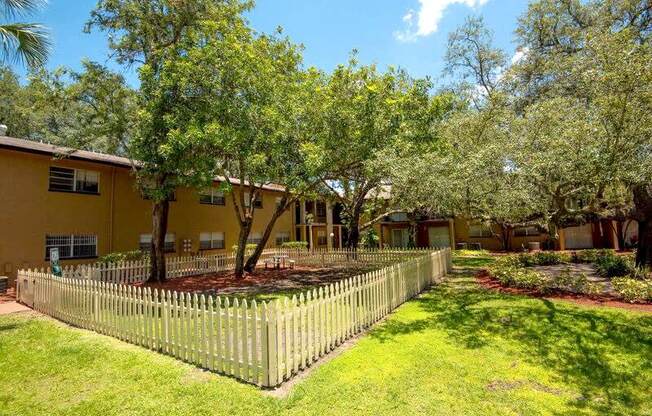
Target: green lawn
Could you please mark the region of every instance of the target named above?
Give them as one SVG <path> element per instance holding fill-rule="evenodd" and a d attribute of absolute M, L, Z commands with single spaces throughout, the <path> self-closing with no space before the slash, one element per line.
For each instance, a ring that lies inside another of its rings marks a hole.
<path fill-rule="evenodd" d="M 117 415 L 146 414 L 204 415 L 213 414 L 236 415 L 280 414 L 297 415 L 537 415 L 652 415 L 652 315 L 614 309 L 578 307 L 567 303 L 485 292 L 474 284 L 469 269 L 486 264 L 490 259 L 456 259 L 463 270 L 446 283 L 399 308 L 384 325 L 380 325 L 348 351 L 317 369 L 284 399 L 271 397 L 257 388 L 199 370 L 168 357 L 85 331 L 73 329 L 48 319 L 14 315 L 0 317 L 0 415 Z"/>

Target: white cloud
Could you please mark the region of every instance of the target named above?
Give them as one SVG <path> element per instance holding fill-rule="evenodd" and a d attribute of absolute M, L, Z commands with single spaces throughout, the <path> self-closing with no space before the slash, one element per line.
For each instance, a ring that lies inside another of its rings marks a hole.
<path fill-rule="evenodd" d="M 403 30 L 394 32 L 394 35 L 397 40 L 404 42 L 416 41 L 420 37 L 424 37 L 436 32 L 444 12 L 449 5 L 456 4 L 461 4 L 473 8 L 479 7 L 485 4 L 489 0 L 419 0 L 420 6 L 418 11 L 410 10 L 404 15 L 402 19 L 406 26 Z"/>

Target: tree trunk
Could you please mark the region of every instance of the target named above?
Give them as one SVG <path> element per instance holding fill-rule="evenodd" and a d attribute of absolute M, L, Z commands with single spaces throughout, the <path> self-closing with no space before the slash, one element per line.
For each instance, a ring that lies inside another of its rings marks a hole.
<path fill-rule="evenodd" d="M 248 258 L 246 263 L 244 267 L 244 270 L 250 273 L 253 272 L 260 258 L 272 232 L 274 226 L 276 222 L 281 215 L 286 211 L 289 206 L 289 204 L 282 208 L 277 208 L 269 221 L 263 234 L 260 243 L 256 247 L 252 255 Z"/>
<path fill-rule="evenodd" d="M 652 186 L 645 185 L 641 185 L 634 188 L 633 193 L 633 199 L 635 207 L 635 216 L 638 221 L 638 245 L 636 257 L 636 266 L 641 267 L 652 265 Z"/>
<path fill-rule="evenodd" d="M 353 249 L 353 250 L 357 249 L 359 243 L 360 237 L 359 223 L 360 217 L 360 210 L 356 209 L 351 217 L 349 226 L 347 230 L 347 248 Z"/>
<path fill-rule="evenodd" d="M 153 203 L 152 218 L 152 236 L 150 252 L 150 273 L 147 282 L 164 282 L 166 279 L 165 242 L 165 236 L 167 232 L 169 205 L 168 199 Z"/>
<path fill-rule="evenodd" d="M 501 242 L 503 249 L 503 250 L 507 252 L 511 250 L 511 238 L 513 227 L 509 225 L 500 224 L 501 230 Z"/>
<path fill-rule="evenodd" d="M 240 226 L 240 230 L 238 240 L 238 245 L 236 253 L 235 266 L 235 275 L 236 279 L 242 279 L 244 276 L 244 257 L 245 255 L 247 242 L 250 231 L 252 225 L 252 221 L 248 220 Z"/>

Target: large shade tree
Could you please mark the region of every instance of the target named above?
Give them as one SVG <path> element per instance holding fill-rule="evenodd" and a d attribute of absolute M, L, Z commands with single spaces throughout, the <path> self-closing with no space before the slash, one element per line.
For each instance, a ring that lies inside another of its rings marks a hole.
<path fill-rule="evenodd" d="M 544 148 L 538 140 L 530 141 L 523 149 L 543 148 L 538 154 L 554 169 L 555 164 L 564 165 L 581 153 L 586 159 L 572 169 L 575 182 L 569 189 L 577 194 L 584 210 L 599 215 L 621 209 L 628 199 L 632 202 L 631 217 L 639 221 L 639 247 L 637 253 L 637 265 L 652 263 L 652 194 L 651 190 L 652 138 L 652 92 L 649 87 L 652 79 L 652 17 L 650 4 L 646 1 L 597 1 L 591 2 L 542 0 L 531 4 L 527 12 L 521 19 L 517 32 L 521 48 L 527 51 L 525 58 L 512 69 L 515 107 L 526 114 L 524 131 L 534 132 L 537 126 L 547 128 L 557 125 L 557 133 L 546 135 L 551 141 L 558 132 L 578 144 L 565 154 L 558 153 L 559 139 Z M 622 189 L 629 190 L 629 198 L 623 198 Z M 564 201 L 564 205 L 574 207 L 571 201 Z M 559 201 L 559 211 L 565 211 Z"/>
<path fill-rule="evenodd" d="M 347 65 L 340 65 L 330 74 L 324 78 L 323 85 L 315 93 L 312 103 L 318 109 L 312 122 L 316 144 L 313 156 L 324 168 L 323 185 L 330 190 L 333 199 L 342 205 L 341 215 L 347 230 L 346 243 L 351 249 L 358 246 L 361 232 L 397 209 L 390 203 L 384 203 L 382 190 L 386 183 L 389 175 L 387 163 L 383 160 L 389 150 L 400 153 L 408 148 L 409 143 L 432 140 L 430 128 L 434 120 L 440 116 L 440 102 L 431 100 L 429 92 L 431 85 L 429 80 L 412 78 L 404 71 L 391 68 L 385 72 L 381 72 L 374 66 L 360 66 L 353 57 Z M 360 221 L 367 206 L 384 207 L 380 212 L 376 212 L 366 221 Z"/>
<path fill-rule="evenodd" d="M 76 71 L 63 67 L 50 71 L 41 68 L 30 72 L 24 85 L 20 83 L 18 76 L 8 68 L 0 69 L 0 88 L 3 92 L 0 102 L 0 123 L 8 126 L 7 134 L 14 137 L 43 141 L 75 148 L 113 154 L 124 154 L 128 142 L 135 112 L 135 91 L 127 85 L 122 76 L 97 63 L 84 60 L 82 64 L 82 71 Z"/>
<path fill-rule="evenodd" d="M 140 189 L 152 202 L 152 233 L 150 281 L 163 281 L 166 277 L 164 245 L 168 219 L 169 202 L 178 186 L 200 186 L 208 182 L 214 167 L 212 155 L 213 145 L 205 136 L 193 134 L 197 99 L 204 91 L 184 88 L 190 52 L 216 36 L 224 38 L 243 30 L 245 23 L 240 14 L 252 4 L 235 0 L 214 1 L 208 0 L 183 1 L 161 0 L 127 0 L 123 1 L 101 0 L 91 15 L 89 29 L 96 27 L 110 34 L 110 47 L 119 63 L 127 65 L 139 65 L 140 91 L 138 95 L 139 111 L 128 150 L 131 157 L 141 162 L 134 169 Z"/>

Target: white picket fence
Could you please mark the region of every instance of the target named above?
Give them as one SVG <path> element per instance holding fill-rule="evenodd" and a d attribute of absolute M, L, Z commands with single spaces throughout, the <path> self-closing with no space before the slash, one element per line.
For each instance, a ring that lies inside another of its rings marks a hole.
<path fill-rule="evenodd" d="M 356 263 L 379 264 L 389 264 L 424 254 L 429 249 L 379 250 L 369 250 L 359 249 L 354 251 L 349 249 L 323 250 L 277 249 L 265 249 L 261 257 L 261 262 L 275 255 L 285 255 L 294 261 L 296 266 L 325 266 Z M 93 280 L 109 283 L 126 284 L 142 283 L 148 278 L 150 267 L 149 259 L 134 261 L 127 261 L 112 263 L 98 263 L 67 266 L 62 269 L 62 276 L 67 278 Z M 217 255 L 170 257 L 166 258 L 166 275 L 169 279 L 221 272 L 233 269 L 235 264 L 235 256 L 231 254 L 215 254 Z M 42 269 L 41 272 L 48 273 L 48 269 Z"/>
<path fill-rule="evenodd" d="M 450 248 L 412 256 L 399 263 L 306 292 L 288 299 L 260 303 L 228 298 L 156 290 L 95 280 L 60 277 L 37 271 L 19 271 L 18 298 L 35 309 L 65 322 L 170 355 L 207 369 L 263 386 L 275 386 L 287 380 L 351 337 L 378 321 L 395 308 L 444 276 L 451 268 Z"/>
<path fill-rule="evenodd" d="M 96 263 L 85 265 L 67 266 L 62 269 L 62 276 L 68 278 L 100 281 L 106 283 L 131 284 L 144 282 L 149 277 L 150 265 L 148 258 L 142 260 L 111 263 Z M 172 257 L 166 258 L 166 277 L 170 279 L 218 272 L 233 269 L 235 262 L 234 255 L 209 255 L 207 256 L 194 256 Z"/>

